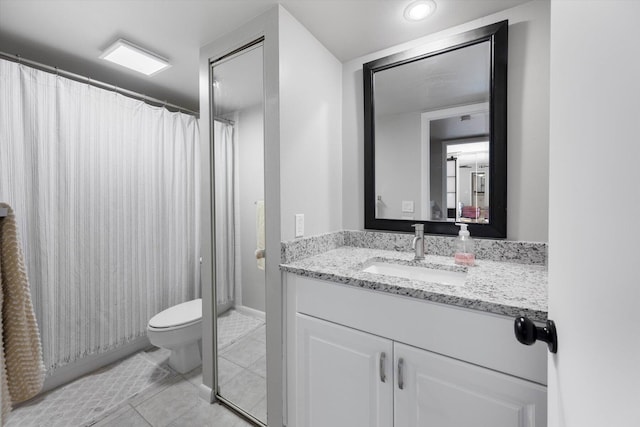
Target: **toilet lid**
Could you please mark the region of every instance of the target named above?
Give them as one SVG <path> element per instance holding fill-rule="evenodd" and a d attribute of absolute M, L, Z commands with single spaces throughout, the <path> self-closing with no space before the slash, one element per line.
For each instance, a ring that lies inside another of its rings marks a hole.
<path fill-rule="evenodd" d="M 155 328 L 166 328 L 178 326 L 201 320 L 202 316 L 202 299 L 196 299 L 173 306 L 155 315 L 149 322 L 149 326 Z"/>

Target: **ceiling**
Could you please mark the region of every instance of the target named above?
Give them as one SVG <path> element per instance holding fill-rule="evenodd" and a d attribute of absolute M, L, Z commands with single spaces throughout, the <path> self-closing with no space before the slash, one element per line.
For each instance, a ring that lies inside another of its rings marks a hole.
<path fill-rule="evenodd" d="M 273 7 L 279 3 L 307 28 L 318 40 L 342 62 L 435 32 L 524 3 L 529 0 L 437 0 L 437 12 L 425 21 L 408 23 L 403 17 L 403 11 L 409 0 L 102 0 L 0 0 L 0 51 L 43 63 L 198 111 L 198 64 L 200 47 L 214 40 Z M 123 38 L 169 59 L 173 67 L 148 78 L 98 59 L 102 51 L 118 38 Z"/>

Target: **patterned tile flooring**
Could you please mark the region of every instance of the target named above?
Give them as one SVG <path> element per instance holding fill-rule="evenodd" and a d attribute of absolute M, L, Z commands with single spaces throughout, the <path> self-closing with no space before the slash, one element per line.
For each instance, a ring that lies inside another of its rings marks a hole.
<path fill-rule="evenodd" d="M 115 406 L 122 402 L 124 396 L 133 396 L 153 385 L 161 382 L 173 373 L 169 370 L 157 365 L 139 353 L 133 356 L 83 377 L 70 384 L 61 387 L 34 399 L 13 411 L 8 420 L 7 426 L 11 427 L 15 426 L 26 427 L 39 426 L 64 427 L 72 425 L 85 425 L 90 424 L 106 410 Z"/>
<path fill-rule="evenodd" d="M 231 309 L 218 316 L 218 321 L 217 325 L 218 333 L 218 347 L 222 350 L 234 342 L 238 339 L 255 330 L 264 324 L 264 321 L 255 317 L 243 314 L 234 309 Z"/>
<path fill-rule="evenodd" d="M 169 350 L 154 347 L 111 365 L 38 397 L 14 410 L 9 417 L 7 426 L 43 427 L 74 426 L 116 427 L 133 426 L 156 427 L 171 426 L 175 427 L 206 426 L 234 427 L 251 425 L 221 405 L 207 403 L 199 397 L 199 386 L 202 381 L 202 367 L 183 375 L 174 372 L 168 365 Z M 264 322 L 231 310 L 219 317 L 219 378 L 221 394 L 266 422 L 265 328 Z"/>

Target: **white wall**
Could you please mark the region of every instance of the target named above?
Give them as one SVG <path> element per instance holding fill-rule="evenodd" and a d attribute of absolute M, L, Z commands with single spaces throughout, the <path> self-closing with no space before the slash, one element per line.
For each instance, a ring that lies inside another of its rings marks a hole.
<path fill-rule="evenodd" d="M 420 216 L 421 164 L 421 112 L 411 112 L 409 113 L 389 115 L 378 117 L 376 125 L 377 130 L 376 141 L 376 195 L 381 196 L 383 202 L 378 205 L 378 218 L 393 218 L 397 219 L 407 217 L 415 218 Z M 402 213 L 402 201 L 414 201 L 414 213 Z"/>
<path fill-rule="evenodd" d="M 342 144 L 343 168 L 343 227 L 347 229 L 364 229 L 364 141 L 362 64 L 366 62 L 411 48 L 445 36 L 455 34 L 505 19 L 509 20 L 508 118 L 508 240 L 548 241 L 548 210 L 549 52 L 549 1 L 535 0 L 526 4 L 419 39 L 367 55 L 343 64 L 343 121 Z"/>
<path fill-rule="evenodd" d="M 551 78 L 549 256 L 549 317 L 557 323 L 559 344 L 558 353 L 549 357 L 549 427 L 590 427 L 611 426 L 628 427 L 640 425 L 640 342 L 636 325 L 640 289 L 638 277 L 638 227 L 628 232 L 622 222 L 640 210 L 637 167 L 632 166 L 640 156 L 638 117 L 640 93 L 640 59 L 638 53 L 640 1 L 594 1 L 582 2 L 553 0 L 551 7 Z M 615 226 L 603 220 L 606 207 L 614 204 L 624 206 Z"/>
<path fill-rule="evenodd" d="M 264 199 L 264 170 L 263 105 L 260 104 L 240 111 L 236 116 L 238 164 L 238 212 L 240 221 L 239 228 L 239 247 L 240 255 L 236 260 L 239 264 L 239 269 L 237 294 L 240 293 L 242 305 L 265 312 L 265 271 L 257 268 L 255 253 L 257 240 L 256 225 L 256 201 Z"/>
<path fill-rule="evenodd" d="M 284 9 L 280 8 L 279 24 L 280 56 L 280 136 L 281 228 L 282 240 L 294 239 L 294 214 L 305 214 L 305 235 L 313 235 L 342 229 L 342 162 L 341 139 L 342 117 L 341 113 L 342 81 L 342 64 L 296 20 Z"/>

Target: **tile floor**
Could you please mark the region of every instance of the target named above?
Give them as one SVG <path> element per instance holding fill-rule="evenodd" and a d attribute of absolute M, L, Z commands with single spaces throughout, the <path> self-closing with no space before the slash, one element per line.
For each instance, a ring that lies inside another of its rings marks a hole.
<path fill-rule="evenodd" d="M 92 426 L 97 427 L 162 427 L 166 426 L 177 427 L 206 426 L 227 427 L 252 426 L 220 404 L 209 404 L 198 397 L 198 387 L 202 381 L 202 369 L 200 367 L 191 372 L 183 375 L 176 374 L 148 392 L 134 398 L 106 418 Z M 243 408 L 266 424 L 266 364 L 265 329 L 264 325 L 220 350 L 219 365 L 219 382 L 221 395 Z M 151 357 L 161 366 L 166 366 L 169 352 L 162 349 L 154 349 L 145 354 Z"/>
<path fill-rule="evenodd" d="M 138 396 L 132 398 L 101 420 L 91 426 L 96 427 L 162 427 L 166 426 L 177 427 L 197 427 L 201 426 L 214 427 L 243 427 L 252 425 L 219 404 L 210 404 L 200 398 L 198 388 L 202 380 L 202 369 L 198 368 L 193 371 L 182 375 L 176 373 L 161 383 L 154 386 Z M 145 354 L 155 359 L 162 367 L 168 359 L 168 351 L 161 349 L 152 349 Z"/>
<path fill-rule="evenodd" d="M 263 326 L 221 350 L 218 363 L 220 395 L 242 408 L 266 424 L 266 350 L 265 327 Z"/>
<path fill-rule="evenodd" d="M 143 357 L 150 365 L 169 373 L 150 383 L 141 391 L 92 418 L 90 422 L 67 423 L 66 426 L 124 427 L 130 426 L 157 427 L 169 426 L 176 427 L 195 427 L 200 426 L 223 427 L 250 426 L 252 425 L 219 404 L 210 404 L 199 397 L 199 386 L 202 381 L 202 368 L 200 367 L 186 374 L 178 374 L 168 366 L 169 350 L 154 348 L 135 354 L 131 359 Z M 222 395 L 266 423 L 266 368 L 265 327 L 263 322 L 258 322 L 249 333 L 244 332 L 221 344 L 219 362 L 219 382 Z M 36 422 L 28 425 L 40 427 L 49 426 L 46 422 Z M 60 406 L 54 409 L 50 416 L 60 415 Z M 32 405 L 35 411 L 43 411 L 36 405 Z M 42 396 L 52 395 L 55 391 Z M 82 381 L 84 377 L 75 382 Z"/>

